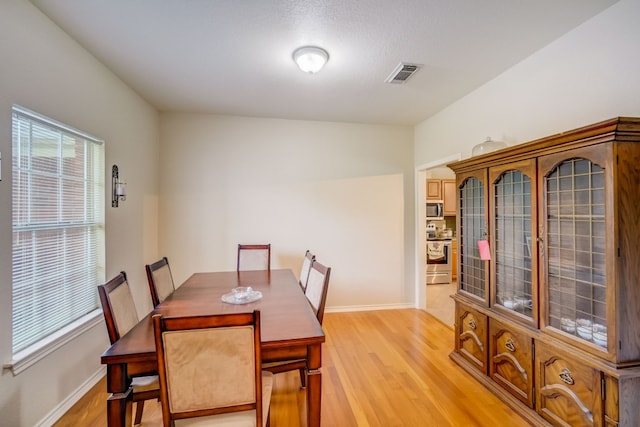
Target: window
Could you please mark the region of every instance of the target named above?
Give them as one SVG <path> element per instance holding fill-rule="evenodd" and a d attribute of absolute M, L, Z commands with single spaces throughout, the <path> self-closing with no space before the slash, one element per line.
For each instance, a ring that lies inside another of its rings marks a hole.
<path fill-rule="evenodd" d="M 20 107 L 14 106 L 12 118 L 12 161 L 13 244 L 12 261 L 13 283 L 13 355 L 21 351 L 69 325 L 98 308 L 96 286 L 104 280 L 104 145 L 102 141 Z"/>

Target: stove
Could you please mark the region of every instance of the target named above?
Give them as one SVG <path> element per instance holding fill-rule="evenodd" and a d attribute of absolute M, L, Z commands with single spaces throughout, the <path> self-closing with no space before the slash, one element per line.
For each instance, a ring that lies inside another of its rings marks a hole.
<path fill-rule="evenodd" d="M 427 284 L 437 284 L 450 283 L 452 274 L 452 259 L 451 248 L 452 238 L 428 238 L 426 244 L 426 278 Z"/>

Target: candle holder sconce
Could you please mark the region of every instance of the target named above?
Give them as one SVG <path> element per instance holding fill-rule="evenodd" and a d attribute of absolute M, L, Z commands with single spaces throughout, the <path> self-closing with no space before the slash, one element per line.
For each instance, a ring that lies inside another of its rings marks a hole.
<path fill-rule="evenodd" d="M 117 165 L 113 165 L 112 170 L 112 207 L 119 207 L 119 201 L 126 201 L 126 182 L 119 181 L 119 171 Z"/>

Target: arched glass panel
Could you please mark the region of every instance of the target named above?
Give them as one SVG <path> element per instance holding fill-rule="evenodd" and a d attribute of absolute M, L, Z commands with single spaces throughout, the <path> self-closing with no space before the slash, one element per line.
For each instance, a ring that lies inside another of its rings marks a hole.
<path fill-rule="evenodd" d="M 486 277 L 485 273 L 486 261 L 481 260 L 477 243 L 479 239 L 487 239 L 486 231 L 485 214 L 484 184 L 476 178 L 470 178 L 465 181 L 460 190 L 460 227 L 458 239 L 462 242 L 459 248 L 460 264 L 459 278 L 460 284 L 460 289 L 484 299 L 486 290 Z"/>
<path fill-rule="evenodd" d="M 548 270 L 547 277 L 548 285 L 549 325 L 606 348 L 607 344 L 606 288 L 605 223 L 605 184 L 603 168 L 589 160 L 576 158 L 562 162 L 546 176 L 546 241 Z"/>
<path fill-rule="evenodd" d="M 495 215 L 494 219 L 495 241 L 494 245 L 495 257 L 495 267 L 496 303 L 531 318 L 533 305 L 532 282 L 531 207 L 531 179 L 520 171 L 512 170 L 502 174 L 494 185 L 494 207 Z"/>

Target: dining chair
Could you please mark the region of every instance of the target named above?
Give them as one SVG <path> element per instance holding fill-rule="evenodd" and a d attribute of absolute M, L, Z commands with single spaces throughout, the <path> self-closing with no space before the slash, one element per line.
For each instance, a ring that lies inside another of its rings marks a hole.
<path fill-rule="evenodd" d="M 165 317 L 159 314 L 152 316 L 160 382 L 163 425 L 167 427 L 176 425 L 201 427 L 213 425 L 236 426 L 269 426 L 269 413 L 274 374 L 262 370 L 261 355 L 260 311 L 251 312 L 187 317 Z"/>
<path fill-rule="evenodd" d="M 238 244 L 237 263 L 237 271 L 264 270 L 270 270 L 270 254 L 271 244 Z"/>
<path fill-rule="evenodd" d="M 112 345 L 117 341 L 138 323 L 139 319 L 125 272 L 123 271 L 104 284 L 97 286 L 110 341 Z M 158 375 L 145 375 L 132 378 L 132 400 L 137 403 L 134 424 L 140 424 L 142 417 L 145 400 L 159 399 L 160 395 Z"/>
<path fill-rule="evenodd" d="M 320 324 L 322 325 L 331 269 L 314 260 L 311 264 L 305 294 Z M 306 375 L 307 361 L 304 357 L 299 359 L 293 359 L 264 363 L 262 368 L 275 374 L 294 370 L 299 370 L 301 385 L 302 389 L 306 388 Z"/>
<path fill-rule="evenodd" d="M 315 313 L 320 325 L 323 321 L 324 312 L 330 277 L 331 269 L 316 261 L 313 261 L 310 271 L 305 294 Z"/>
<path fill-rule="evenodd" d="M 299 283 L 304 293 L 306 288 L 308 279 L 312 264 L 315 259 L 315 255 L 314 255 L 308 250 L 307 250 L 304 257 L 299 279 Z"/>
<path fill-rule="evenodd" d="M 155 307 L 165 300 L 168 296 L 172 294 L 175 288 L 167 256 L 151 264 L 147 264 L 145 267 L 153 305 Z"/>

